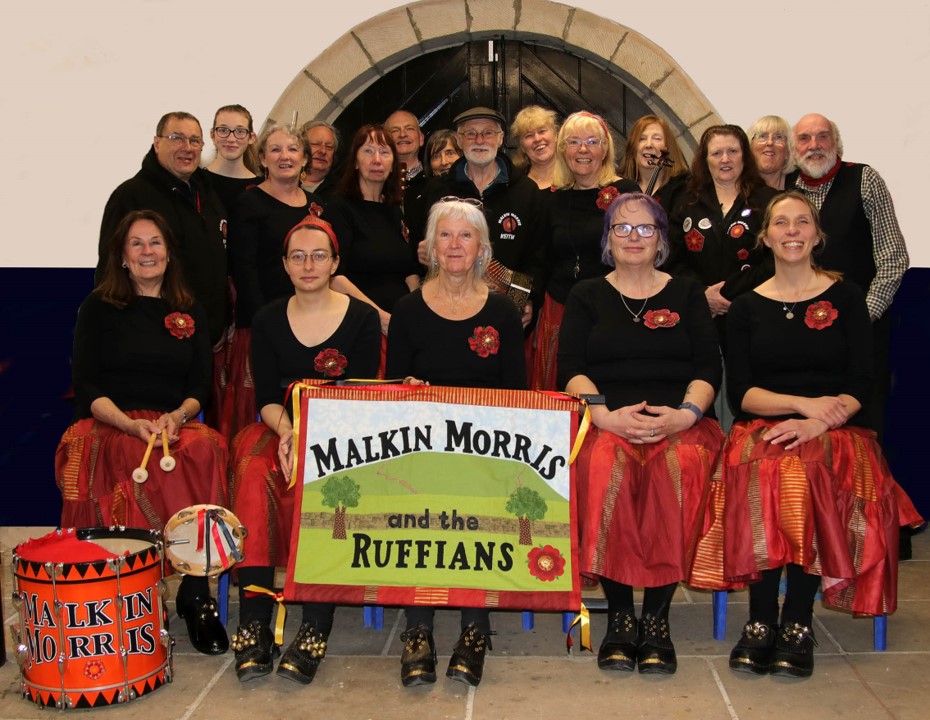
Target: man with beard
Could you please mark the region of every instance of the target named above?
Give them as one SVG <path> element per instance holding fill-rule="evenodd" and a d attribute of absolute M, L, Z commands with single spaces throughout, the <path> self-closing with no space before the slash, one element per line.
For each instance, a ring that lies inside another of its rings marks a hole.
<path fill-rule="evenodd" d="M 539 192 L 537 185 L 514 166 L 506 155 L 499 152 L 503 144 L 506 121 L 498 111 L 485 107 L 474 107 L 456 116 L 453 123 L 463 154 L 444 175 L 431 179 L 422 194 L 422 202 L 410 219 L 412 240 L 423 240 L 430 206 L 449 195 L 481 204 L 488 223 L 494 259 L 487 272 L 492 285 L 512 298 L 522 312 L 524 328 L 528 327 L 533 319 L 533 311 L 541 306 L 545 261 L 545 248 L 540 239 L 540 220 L 543 216 L 544 193 Z M 418 254 L 422 264 L 426 262 L 422 241 Z"/>
<path fill-rule="evenodd" d="M 322 198 L 328 198 L 332 191 L 334 183 L 331 174 L 334 163 L 335 154 L 338 149 L 338 135 L 336 129 L 327 122 L 320 120 L 313 120 L 304 124 L 301 130 L 301 134 L 306 140 L 310 153 L 310 162 L 305 171 L 305 176 L 301 185 L 304 190 L 311 192 Z"/>

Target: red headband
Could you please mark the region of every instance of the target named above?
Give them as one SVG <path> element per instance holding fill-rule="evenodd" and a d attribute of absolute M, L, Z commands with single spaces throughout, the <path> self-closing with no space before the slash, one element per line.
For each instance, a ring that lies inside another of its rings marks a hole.
<path fill-rule="evenodd" d="M 309 215 L 303 219 L 289 231 L 284 239 L 283 246 L 285 253 L 290 239 L 295 232 L 304 229 L 316 229 L 325 233 L 329 238 L 332 244 L 335 255 L 339 256 L 339 244 L 335 233 L 331 225 L 326 221 L 313 215 Z"/>
<path fill-rule="evenodd" d="M 605 136 L 605 141 L 609 142 L 611 138 L 607 125 L 601 116 L 585 111 L 579 111 L 572 114 L 569 118 L 574 117 L 582 117 L 595 120 L 601 128 Z"/>

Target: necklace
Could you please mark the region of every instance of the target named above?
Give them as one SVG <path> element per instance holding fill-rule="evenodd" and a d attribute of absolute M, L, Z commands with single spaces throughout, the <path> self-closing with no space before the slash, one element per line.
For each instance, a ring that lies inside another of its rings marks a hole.
<path fill-rule="evenodd" d="M 783 310 L 785 313 L 786 320 L 792 320 L 795 316 L 793 311 L 800 300 L 807 292 L 810 285 L 810 281 L 798 295 L 797 298 L 790 308 L 789 308 L 785 299 L 782 299 Z M 784 298 L 784 294 L 779 290 L 777 281 L 775 281 L 775 286 L 780 295 Z"/>
<path fill-rule="evenodd" d="M 622 291 L 618 286 L 617 288 L 622 302 L 627 311 L 632 315 L 634 323 L 640 323 L 641 319 L 640 317 L 643 313 L 650 297 L 647 292 L 647 297 L 645 298 L 641 307 L 638 312 L 634 313 L 627 303 Z M 655 273 L 653 269 L 652 279 L 649 287 L 649 291 L 654 286 L 655 280 Z"/>

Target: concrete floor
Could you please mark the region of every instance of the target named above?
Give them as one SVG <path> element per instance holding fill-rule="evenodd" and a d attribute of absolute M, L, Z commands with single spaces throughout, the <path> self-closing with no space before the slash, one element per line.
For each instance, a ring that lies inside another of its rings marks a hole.
<path fill-rule="evenodd" d="M 520 613 L 495 612 L 491 617 L 497 632 L 481 686 L 475 690 L 441 677 L 435 685 L 404 690 L 398 678 L 402 613 L 386 608 L 383 630 L 365 629 L 360 608 L 340 608 L 327 655 L 313 684 L 306 688 L 273 675 L 239 684 L 233 669 L 233 652 L 215 658 L 198 654 L 190 647 L 181 621 L 173 614 L 170 620 L 175 636 L 173 682 L 128 704 L 68 713 L 87 718 L 182 720 L 259 718 L 407 719 L 461 718 L 467 720 L 584 717 L 734 719 L 927 719 L 930 709 L 930 531 L 914 537 L 914 559 L 900 565 L 898 612 L 888 620 L 888 652 L 872 651 L 872 621 L 818 608 L 814 623 L 818 642 L 815 676 L 805 681 L 732 673 L 727 666 L 727 656 L 747 616 L 746 593 L 730 594 L 726 642 L 712 640 L 711 595 L 680 589 L 670 617 L 680 669 L 673 677 L 600 672 L 591 653 L 567 655 L 559 614 L 537 614 L 535 631 L 522 631 Z M 21 698 L 19 669 L 12 655 L 7 627 L 7 662 L 0 670 L 0 719 L 9 720 L 49 717 L 59 711 L 40 708 Z M 19 624 L 10 604 L 10 555 L 16 543 L 44 532 L 41 528 L 0 528 L 4 625 Z M 437 614 L 436 637 L 441 675 L 458 634 L 458 613 L 444 611 Z M 593 644 L 599 644 L 605 625 L 604 614 L 593 615 Z M 299 609 L 288 620 L 285 642 L 291 641 L 299 621 Z M 236 628 L 238 606 L 233 596 L 230 606 L 230 632 Z"/>

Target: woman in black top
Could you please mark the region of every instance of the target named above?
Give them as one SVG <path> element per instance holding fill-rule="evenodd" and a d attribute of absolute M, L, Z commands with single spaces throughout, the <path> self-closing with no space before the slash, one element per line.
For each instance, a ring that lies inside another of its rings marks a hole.
<path fill-rule="evenodd" d="M 110 241 L 102 282 L 80 307 L 74 338 L 73 369 L 77 422 L 66 431 L 56 453 L 56 479 L 63 496 L 62 527 L 128 526 L 161 529 L 177 511 L 198 503 L 229 504 L 226 483 L 227 446 L 224 439 L 211 429 L 193 420 L 211 395 L 212 351 L 205 312 L 185 287 L 170 228 L 160 214 L 143 210 L 125 215 Z M 225 652 L 229 643 L 205 577 L 184 576 L 178 592 L 176 610 L 187 622 L 192 643 L 198 651 L 213 655 Z M 174 472 L 164 470 L 154 458 L 147 466 L 148 480 L 138 485 L 131 479 L 151 437 L 166 432 L 175 462 Z"/>

